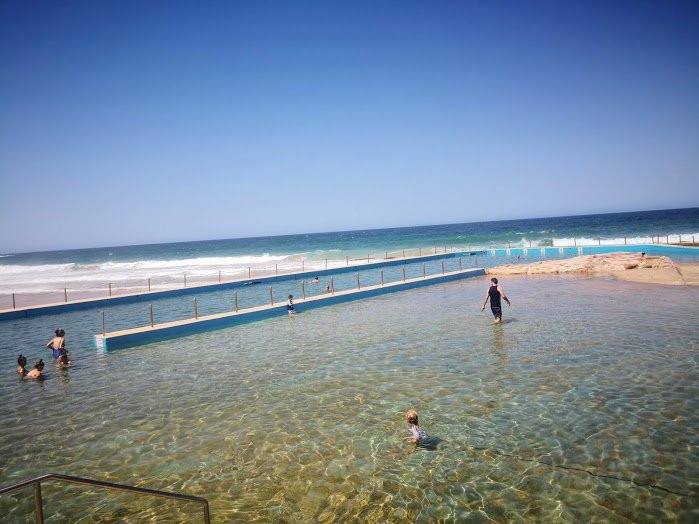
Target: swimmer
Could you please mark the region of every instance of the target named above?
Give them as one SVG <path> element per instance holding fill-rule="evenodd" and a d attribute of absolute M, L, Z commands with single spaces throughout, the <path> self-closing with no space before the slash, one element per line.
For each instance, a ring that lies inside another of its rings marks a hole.
<path fill-rule="evenodd" d="M 45 346 L 52 350 L 54 358 L 58 358 L 65 349 L 65 332 L 62 328 L 55 329 L 55 337 Z"/>
<path fill-rule="evenodd" d="M 414 410 L 409 410 L 406 414 L 406 420 L 410 427 L 411 435 L 403 438 L 411 443 L 418 444 L 422 444 L 426 441 L 428 437 L 425 431 L 419 426 L 418 421 L 418 413 Z"/>
<path fill-rule="evenodd" d="M 329 286 L 331 285 L 327 285 L 325 289 L 326 293 L 331 293 L 332 291 L 331 287 Z"/>
<path fill-rule="evenodd" d="M 71 366 L 73 362 L 69 360 L 67 354 L 63 352 L 57 361 L 57 367 L 60 368 L 67 368 Z"/>
<path fill-rule="evenodd" d="M 502 286 L 498 285 L 498 278 L 491 278 L 492 285 L 489 288 L 486 293 L 485 299 L 482 307 L 482 311 L 484 310 L 489 298 L 491 305 L 491 310 L 495 319 L 494 323 L 502 323 L 502 315 L 501 298 L 505 300 L 508 304 L 508 306 L 512 306 L 506 295 Z"/>
<path fill-rule="evenodd" d="M 43 378 L 42 371 L 45 365 L 42 359 L 41 359 L 35 363 L 34 369 L 33 369 L 27 374 L 27 378 Z"/>
<path fill-rule="evenodd" d="M 314 277 L 311 282 L 313 283 L 317 283 L 319 282 L 319 278 L 318 276 L 314 276 Z"/>
<path fill-rule="evenodd" d="M 21 354 L 20 354 L 17 361 L 18 365 L 17 371 L 22 377 L 26 375 L 27 374 L 26 367 L 27 361 L 26 357 Z"/>
<path fill-rule="evenodd" d="M 293 301 L 293 295 L 288 295 L 287 305 L 286 303 L 287 310 L 289 315 L 291 315 L 295 313 L 295 307 Z"/>

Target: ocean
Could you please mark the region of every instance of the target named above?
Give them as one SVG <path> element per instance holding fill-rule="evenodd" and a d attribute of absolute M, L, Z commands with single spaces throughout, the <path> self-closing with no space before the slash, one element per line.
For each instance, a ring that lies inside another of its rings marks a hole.
<path fill-rule="evenodd" d="M 210 281 L 221 272 L 224 279 L 244 278 L 249 272 L 300 270 L 302 264 L 307 269 L 320 269 L 343 264 L 348 260 L 400 256 L 404 248 L 410 254 L 426 253 L 434 249 L 480 249 L 495 246 L 551 246 L 635 243 L 650 243 L 658 237 L 662 243 L 699 239 L 699 208 L 483 222 L 293 235 L 95 248 L 0 255 L 0 296 L 4 296 L 3 305 L 10 293 L 42 295 L 50 302 L 51 294 L 61 293 L 53 299 L 62 299 L 63 288 L 67 288 L 73 297 L 101 296 L 110 282 L 115 293 L 142 290 L 148 278 L 153 290 L 181 285 L 185 276 L 191 283 Z"/>

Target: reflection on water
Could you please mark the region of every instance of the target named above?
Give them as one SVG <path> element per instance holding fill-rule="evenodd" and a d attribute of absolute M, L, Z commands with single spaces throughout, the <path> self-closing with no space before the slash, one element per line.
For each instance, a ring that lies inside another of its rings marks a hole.
<path fill-rule="evenodd" d="M 476 521 L 690 521 L 696 508 L 698 472 L 697 291 L 578 277 L 512 277 L 503 282 L 513 302 L 503 325 L 493 325 L 489 312 L 480 312 L 486 277 L 374 298 L 171 341 L 109 353 L 96 353 L 88 344 L 96 323 L 86 312 L 4 323 L 1 356 L 5 373 L 0 380 L 0 485 L 52 471 L 208 497 L 215 521 Z M 52 485 L 45 490 L 46 511 L 56 522 L 157 520 L 184 521 L 197 516 L 197 507 Z M 14 377 L 16 353 L 42 356 L 39 344 L 58 322 L 68 330 L 76 367 L 58 371 L 47 365 L 47 379 L 42 385 Z M 403 443 L 404 412 L 413 407 L 435 445 L 425 449 Z M 0 500 L 0 512 L 14 522 L 31 522 L 31 491 Z"/>

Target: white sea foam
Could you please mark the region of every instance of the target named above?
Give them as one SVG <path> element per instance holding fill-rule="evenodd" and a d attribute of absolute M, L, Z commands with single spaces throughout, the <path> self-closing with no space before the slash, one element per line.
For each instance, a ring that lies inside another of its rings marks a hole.
<path fill-rule="evenodd" d="M 144 285 L 148 278 L 152 279 L 152 287 L 163 285 L 171 287 L 182 281 L 184 274 L 194 281 L 214 281 L 220 270 L 224 279 L 238 278 L 247 274 L 249 267 L 254 271 L 275 271 L 275 263 L 280 271 L 287 271 L 300 266 L 300 257 L 296 262 L 295 255 L 271 255 L 267 253 L 259 256 L 250 255 L 227 257 L 205 257 L 175 260 L 143 260 L 128 262 L 107 262 L 95 264 L 79 264 L 75 263 L 34 265 L 4 264 L 0 266 L 0 294 L 15 293 L 32 293 L 57 290 L 64 288 L 96 291 L 104 289 L 111 282 L 114 286 Z M 320 264 L 306 264 L 307 269 L 312 269 Z"/>
<path fill-rule="evenodd" d="M 659 239 L 655 236 L 626 236 L 628 237 L 608 238 L 590 238 L 586 237 L 568 238 L 553 238 L 553 245 L 555 247 L 576 245 L 580 246 L 611 245 L 638 244 L 649 244 L 657 241 Z M 660 243 L 680 243 L 680 234 L 671 234 L 669 235 L 660 235 Z M 699 232 L 692 234 L 682 234 L 681 238 L 683 242 L 687 242 L 694 238 L 699 239 Z"/>

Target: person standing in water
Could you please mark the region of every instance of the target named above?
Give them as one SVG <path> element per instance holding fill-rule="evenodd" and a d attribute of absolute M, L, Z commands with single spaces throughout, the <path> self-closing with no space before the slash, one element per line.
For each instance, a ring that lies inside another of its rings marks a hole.
<path fill-rule="evenodd" d="M 55 337 L 45 346 L 52 350 L 54 358 L 58 358 L 65 350 L 65 331 L 61 328 L 55 329 Z"/>
<path fill-rule="evenodd" d="M 502 315 L 501 298 L 505 300 L 508 304 L 508 306 L 512 306 L 506 295 L 502 286 L 498 285 L 498 279 L 493 277 L 491 280 L 492 284 L 487 291 L 482 308 L 482 312 L 490 298 L 491 310 L 495 318 L 495 323 L 499 323 L 502 322 Z"/>

